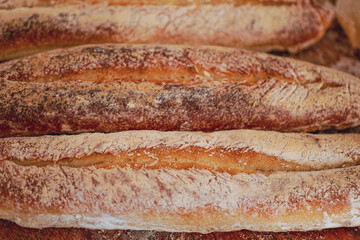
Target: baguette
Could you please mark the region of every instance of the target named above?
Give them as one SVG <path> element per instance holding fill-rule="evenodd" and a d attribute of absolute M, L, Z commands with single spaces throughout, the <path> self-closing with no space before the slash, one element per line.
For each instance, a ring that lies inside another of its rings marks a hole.
<path fill-rule="evenodd" d="M 46 50 L 62 47 L 93 43 L 143 43 L 209 45 L 219 45 L 233 47 L 241 47 L 259 50 L 287 50 L 291 52 L 295 52 L 308 46 L 320 39 L 334 18 L 334 8 L 327 0 L 198 0 L 194 1 L 184 0 L 154 0 L 130 1 L 126 0 L 100 1 L 46 1 L 40 0 L 29 1 L 7 1 L 0 3 L 0 61 L 16 58 Z"/>
<path fill-rule="evenodd" d="M 56 50 L 0 64 L 0 137 L 85 132 L 115 132 L 125 130 L 182 130 L 209 131 L 247 128 L 286 131 L 312 131 L 332 128 L 339 129 L 360 125 L 360 82 L 358 78 L 341 72 L 299 61 L 244 50 L 215 47 L 158 46 L 130 45 L 88 45 L 62 50 Z"/>
<path fill-rule="evenodd" d="M 54 227 L 81 227 L 103 229 L 131 229 L 194 232 L 231 231 L 245 229 L 260 231 L 279 231 L 308 230 L 348 226 L 358 226 L 360 222 L 360 166 L 360 135 L 352 134 L 324 135 L 314 135 L 302 133 L 284 133 L 247 130 L 233 130 L 208 133 L 188 132 L 127 131 L 107 134 L 95 133 L 75 135 L 6 138 L 0 139 L 0 218 L 11 220 L 22 226 L 35 228 Z"/>

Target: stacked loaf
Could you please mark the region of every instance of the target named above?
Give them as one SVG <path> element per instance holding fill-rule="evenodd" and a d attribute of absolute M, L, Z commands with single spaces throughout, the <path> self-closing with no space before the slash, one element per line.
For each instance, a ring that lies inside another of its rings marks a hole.
<path fill-rule="evenodd" d="M 260 231 L 278 231 L 307 230 L 360 225 L 360 134 L 324 134 L 304 133 L 332 129 L 339 130 L 360 125 L 360 79 L 342 72 L 304 62 L 243 49 L 198 45 L 211 44 L 262 49 L 298 50 L 321 37 L 333 16 L 331 5 L 325 1 L 296 0 L 220 1 L 135 1 L 115 0 L 102 3 L 95 1 L 59 1 L 55 7 L 53 1 L 20 1 L 0 3 L 0 21 L 3 25 L 0 57 L 4 60 L 48 49 L 87 43 L 97 43 L 49 51 L 1 63 L 0 70 L 0 218 L 10 220 L 22 226 L 35 228 L 54 227 L 78 227 L 102 229 L 129 229 L 196 232 L 231 231 L 245 229 Z M 188 43 L 192 45 L 169 45 L 156 43 Z M 258 16 L 268 13 L 264 20 Z M 102 42 L 127 42 L 126 44 Z"/>
<path fill-rule="evenodd" d="M 334 17 L 333 6 L 326 0 L 131 0 L 110 0 L 106 1 L 94 0 L 15 0 L 11 1 L 0 1 L 0 61 L 10 59 L 60 47 L 93 43 L 142 43 L 208 45 L 217 45 L 233 47 L 242 47 L 260 50 L 285 50 L 296 52 L 312 44 L 321 38 L 330 24 Z"/>
<path fill-rule="evenodd" d="M 28 227 L 67 227 L 149 229 L 172 231 L 195 231 L 199 232 L 228 231 L 245 228 L 253 230 L 270 231 L 319 229 L 328 227 L 357 225 L 359 221 L 357 199 L 359 195 L 358 170 L 357 164 L 360 159 L 360 135 L 319 135 L 231 129 L 246 128 L 286 131 L 318 130 L 360 125 L 360 79 L 337 71 L 292 60 L 244 50 L 212 47 L 121 45 L 90 45 L 63 50 L 57 50 L 3 63 L 0 67 L 1 84 L 0 131 L 2 138 L 0 142 L 0 174 L 1 217 Z M 122 131 L 117 133 L 88 133 L 73 135 L 26 137 L 20 136 L 90 132 L 111 132 Z M 208 133 L 191 131 L 225 130 Z"/>

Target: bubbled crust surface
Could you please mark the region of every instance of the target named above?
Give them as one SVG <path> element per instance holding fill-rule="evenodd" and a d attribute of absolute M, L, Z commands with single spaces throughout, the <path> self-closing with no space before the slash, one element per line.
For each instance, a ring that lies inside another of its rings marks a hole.
<path fill-rule="evenodd" d="M 333 7 L 326 1 L 318 1 L 301 0 L 295 1 L 198 1 L 191 3 L 187 1 L 144 1 L 113 1 L 103 4 L 96 1 L 90 1 L 83 3 L 76 1 L 17 1 L 0 3 L 0 24 L 0 61 L 15 58 L 50 49 L 92 43 L 106 43 L 110 42 L 129 43 L 153 43 L 207 45 L 217 45 L 233 47 L 242 47 L 261 50 L 287 50 L 295 52 L 319 40 L 323 35 L 334 17 Z"/>
<path fill-rule="evenodd" d="M 344 73 L 302 62 L 243 50 L 215 47 L 157 46 L 133 45 L 90 45 L 54 51 L 0 64 L 0 136 L 35 135 L 54 133 L 86 132 L 90 131 L 105 132 L 140 129 L 163 130 L 192 130 L 209 131 L 245 128 L 290 131 L 311 131 L 330 128 L 341 128 L 359 125 L 360 85 L 358 78 Z"/>

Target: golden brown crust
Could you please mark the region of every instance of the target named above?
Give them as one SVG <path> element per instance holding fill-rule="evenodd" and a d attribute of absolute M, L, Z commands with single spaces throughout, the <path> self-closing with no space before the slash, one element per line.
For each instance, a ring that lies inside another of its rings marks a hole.
<path fill-rule="evenodd" d="M 32 137 L 0 138 L 0 218 L 11 220 L 22 226 L 39 228 L 46 227 L 79 227 L 109 229 L 131 229 L 198 232 L 227 231 L 246 229 L 261 231 L 279 231 L 306 230 L 345 226 L 356 226 L 360 224 L 360 185 L 358 181 L 360 174 L 360 166 L 346 167 L 358 164 L 360 159 L 360 135 L 350 134 L 332 135 L 243 130 L 209 132 L 190 132 L 127 131 L 107 134 L 94 133 L 88 134 Z"/>
<path fill-rule="evenodd" d="M 113 132 L 123 130 L 148 129 L 159 130 L 193 130 L 208 131 L 245 128 L 287 131 L 311 131 L 330 128 L 342 128 L 359 125 L 360 81 L 355 77 L 329 69 L 289 59 L 236 49 L 207 47 L 122 45 L 92 45 L 54 51 L 0 64 L 0 136 L 13 136 L 96 131 L 101 132 Z"/>
<path fill-rule="evenodd" d="M 187 169 L 194 168 L 220 172 L 225 172 L 233 175 L 242 172 L 251 173 L 258 172 L 269 174 L 278 171 L 302 171 L 319 170 L 358 165 L 360 161 L 360 135 L 354 134 L 339 134 L 335 135 L 319 134 L 282 133 L 267 131 L 242 130 L 220 131 L 210 133 L 171 131 L 165 132 L 143 130 L 141 131 L 128 131 L 106 134 L 94 133 L 75 135 L 5 138 L 0 139 L 0 161 L 11 161 L 24 166 L 44 166 L 55 165 L 82 168 L 93 166 L 97 168 L 107 168 L 115 166 L 122 167 L 129 166 L 134 169 Z"/>
<path fill-rule="evenodd" d="M 14 221 L 22 226 L 39 228 L 44 227 L 79 227 L 109 229 L 141 229 L 171 231 L 193 231 L 205 233 L 215 231 L 231 231 L 245 228 L 258 231 L 278 231 L 307 230 L 359 225 L 360 221 L 359 201 L 360 189 L 359 181 L 360 171 L 358 166 L 346 168 L 309 172 L 280 172 L 269 175 L 240 173 L 235 175 L 196 169 L 180 170 L 161 168 L 154 170 L 145 169 L 135 170 L 130 167 L 123 168 L 114 166 L 109 168 L 73 168 L 65 166 L 48 166 L 40 168 L 34 166 L 24 167 L 8 161 L 1 161 L 0 166 L 0 217 Z"/>
<path fill-rule="evenodd" d="M 215 1 L 216 4 L 185 3 L 179 2 L 155 5 L 130 4 L 126 3 L 107 6 L 93 3 L 72 6 L 73 2 L 52 6 L 53 2 L 41 2 L 30 4 L 33 8 L 16 8 L 8 10 L 0 10 L 0 61 L 15 58 L 50 49 L 84 44 L 117 42 L 122 43 L 155 43 L 205 45 L 217 45 L 265 50 L 287 50 L 295 52 L 315 42 L 321 38 L 334 17 L 332 6 L 326 1 L 261 1 L 257 4 L 253 4 L 253 1 L 240 1 L 241 4 L 231 1 L 226 3 Z"/>
<path fill-rule="evenodd" d="M 97 168 L 107 168 L 113 166 L 125 167 L 129 166 L 135 169 L 140 169 L 144 168 L 149 169 L 169 168 L 174 169 L 189 169 L 194 168 L 220 172 L 226 172 L 233 175 L 237 173 L 246 171 L 250 173 L 258 171 L 265 172 L 279 171 L 292 169 L 303 170 L 311 169 L 311 167 L 294 163 L 284 161 L 279 158 L 272 156 L 247 150 L 230 151 L 222 149 L 212 149 L 211 153 L 205 149 L 194 147 L 190 147 L 185 149 L 161 148 L 154 149 L 140 149 L 128 152 L 118 153 L 116 155 L 108 154 L 94 154 L 79 158 L 62 159 L 56 163 L 61 166 L 83 167 L 94 166 Z M 38 160 L 30 161 L 26 161 L 12 160 L 17 164 L 25 166 L 45 166 L 55 164 L 52 161 L 42 161 Z M 349 163 L 351 165 L 356 163 Z"/>

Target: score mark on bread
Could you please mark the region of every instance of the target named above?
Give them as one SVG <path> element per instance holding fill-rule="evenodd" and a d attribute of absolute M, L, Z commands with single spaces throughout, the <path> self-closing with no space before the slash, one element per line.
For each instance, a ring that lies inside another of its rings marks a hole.
<path fill-rule="evenodd" d="M 360 125 L 360 82 L 358 78 L 345 73 L 303 62 L 245 50 L 216 47 L 203 47 L 106 44 L 104 45 L 88 45 L 61 50 L 56 50 L 0 64 L 0 136 L 15 136 L 38 135 L 55 133 L 102 132 L 113 132 L 125 130 L 179 130 L 208 131 L 250 128 L 283 131 L 313 131 L 332 128 L 340 129 Z"/>
<path fill-rule="evenodd" d="M 283 231 L 320 229 L 333 227 L 358 225 L 360 220 L 359 201 L 360 187 L 358 183 L 360 169 L 358 165 L 360 158 L 359 135 L 353 134 L 326 135 L 268 132 L 249 130 L 233 130 L 208 133 L 188 132 L 128 131 L 107 134 L 95 133 L 74 135 L 6 138 L 0 139 L 0 218 L 8 219 L 26 227 L 79 227 L 109 229 L 141 229 L 169 231 L 193 231 L 205 233 L 213 231 L 231 231 L 243 229 L 262 231 Z"/>

